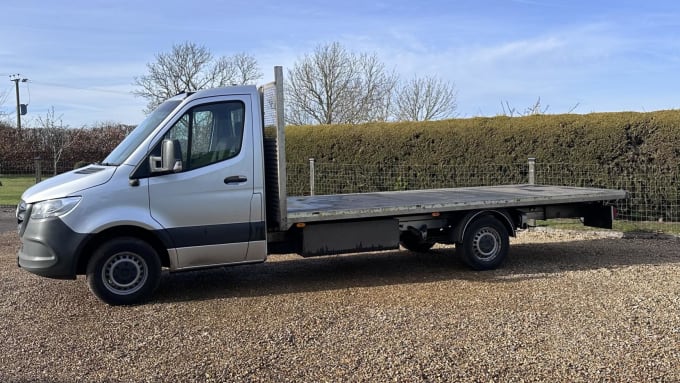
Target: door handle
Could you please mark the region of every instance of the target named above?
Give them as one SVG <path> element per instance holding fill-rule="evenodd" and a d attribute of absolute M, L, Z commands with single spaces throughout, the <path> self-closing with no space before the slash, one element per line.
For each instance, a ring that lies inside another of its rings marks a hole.
<path fill-rule="evenodd" d="M 247 181 L 247 177 L 243 176 L 229 176 L 224 179 L 224 183 L 227 184 L 234 184 L 243 183 Z"/>

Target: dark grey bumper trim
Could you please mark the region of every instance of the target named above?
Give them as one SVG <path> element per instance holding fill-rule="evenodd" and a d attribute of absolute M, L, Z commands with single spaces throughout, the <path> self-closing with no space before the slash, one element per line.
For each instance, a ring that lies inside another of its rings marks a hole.
<path fill-rule="evenodd" d="M 32 273 L 45 277 L 61 279 L 76 279 L 76 266 L 83 244 L 87 241 L 88 235 L 74 232 L 60 218 L 50 218 L 42 220 L 30 220 L 24 223 L 25 229 L 21 238 L 22 246 L 18 253 L 18 262 L 20 267 Z"/>

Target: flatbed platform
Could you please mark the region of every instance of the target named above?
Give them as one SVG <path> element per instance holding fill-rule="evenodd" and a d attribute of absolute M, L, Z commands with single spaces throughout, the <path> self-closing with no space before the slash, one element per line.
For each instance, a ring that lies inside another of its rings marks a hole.
<path fill-rule="evenodd" d="M 621 190 L 575 187 L 521 184 L 494 186 L 419 190 L 293 197 L 287 197 L 288 223 L 328 221 L 350 219 L 410 215 L 468 210 L 539 206 L 626 199 L 626 192 Z"/>

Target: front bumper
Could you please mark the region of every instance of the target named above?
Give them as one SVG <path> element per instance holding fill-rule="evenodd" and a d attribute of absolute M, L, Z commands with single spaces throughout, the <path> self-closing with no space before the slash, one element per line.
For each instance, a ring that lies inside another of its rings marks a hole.
<path fill-rule="evenodd" d="M 21 247 L 18 253 L 18 263 L 20 267 L 32 273 L 45 277 L 61 279 L 75 279 L 78 259 L 83 245 L 87 239 L 88 235 L 74 232 L 59 218 L 47 218 L 49 219 L 29 220 L 23 223 L 20 231 Z"/>

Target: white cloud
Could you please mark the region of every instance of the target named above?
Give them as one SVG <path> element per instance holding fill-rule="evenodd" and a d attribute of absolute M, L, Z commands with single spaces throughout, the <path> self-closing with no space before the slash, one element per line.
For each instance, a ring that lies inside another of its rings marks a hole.
<path fill-rule="evenodd" d="M 488 41 L 475 40 L 464 44 L 441 44 L 437 47 L 426 47 L 426 37 L 420 37 L 416 34 L 393 34 L 395 40 L 374 41 L 374 48 L 388 65 L 393 64 L 404 78 L 416 75 L 436 75 L 455 83 L 459 92 L 460 111 L 463 116 L 494 115 L 501 112 L 500 102 L 505 100 L 521 109 L 535 102 L 539 96 L 545 104 L 550 104 L 550 112 L 558 113 L 570 110 L 575 104 L 589 101 L 596 105 L 598 100 L 592 98 L 589 89 L 597 82 L 608 82 L 613 71 L 629 71 L 623 65 L 630 53 L 638 49 L 640 43 L 630 40 L 614 26 L 606 23 L 590 23 L 542 32 L 533 37 Z M 370 50 L 362 40 L 362 46 Z"/>
<path fill-rule="evenodd" d="M 479 48 L 470 55 L 470 59 L 474 63 L 486 65 L 501 61 L 519 61 L 538 56 L 551 55 L 567 46 L 566 42 L 555 36 L 548 36 L 541 38 L 515 41 L 485 48 Z"/>

